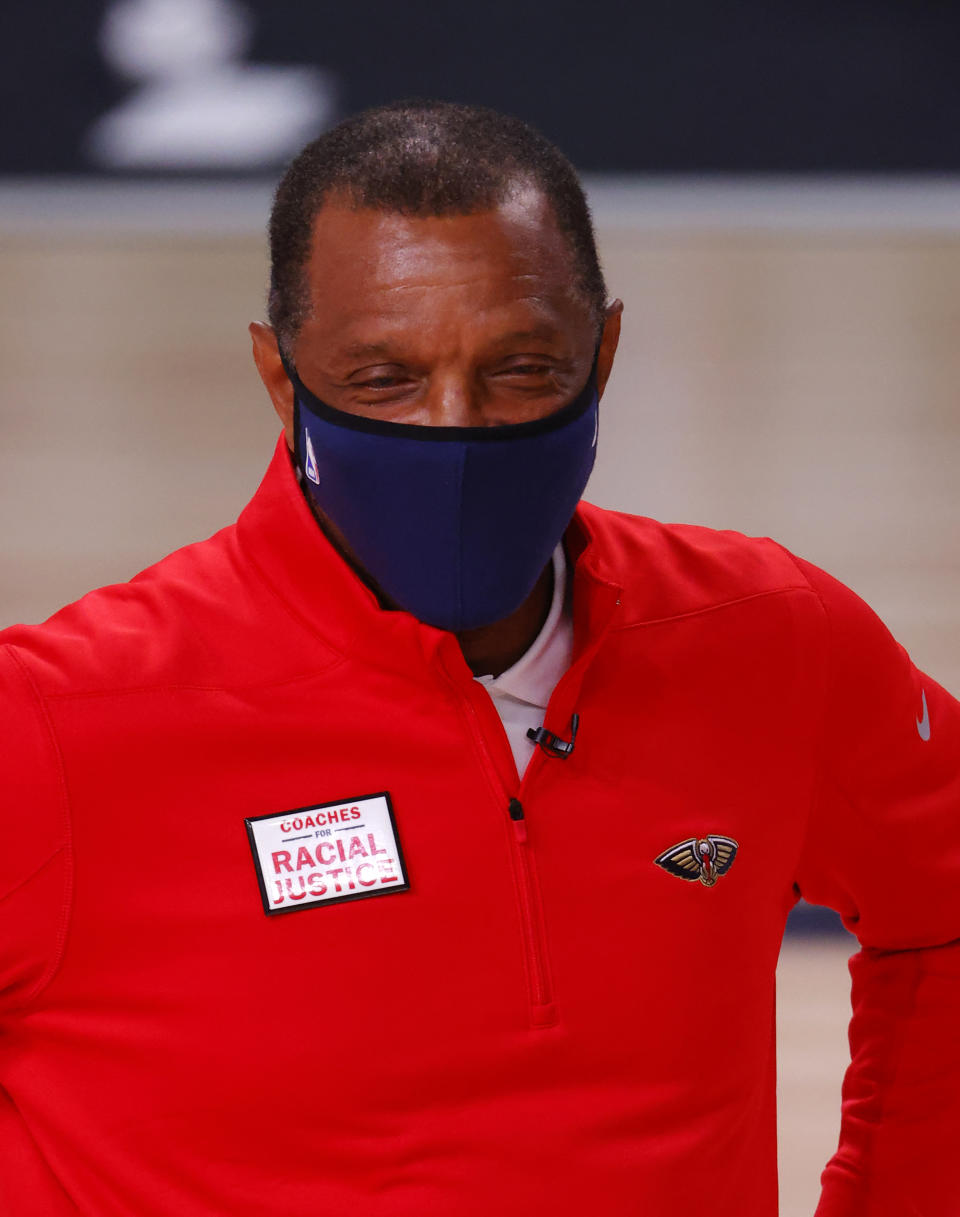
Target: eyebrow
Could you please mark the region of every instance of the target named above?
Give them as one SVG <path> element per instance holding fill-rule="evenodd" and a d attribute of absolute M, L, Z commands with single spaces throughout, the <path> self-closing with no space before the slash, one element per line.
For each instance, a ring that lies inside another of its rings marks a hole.
<path fill-rule="evenodd" d="M 555 340 L 561 333 L 554 325 L 544 324 L 521 330 L 512 331 L 497 338 L 491 344 L 492 348 L 497 349 L 528 340 Z M 352 359 L 374 357 L 396 357 L 396 346 L 387 341 L 371 343 L 356 343 L 341 349 L 340 355 L 345 358 Z"/>
<path fill-rule="evenodd" d="M 492 345 L 496 347 L 505 346 L 519 341 L 534 340 L 552 340 L 560 336 L 560 332 L 555 326 L 544 324 L 527 329 L 513 331 L 495 340 Z"/>
<path fill-rule="evenodd" d="M 354 344 L 341 350 L 342 356 L 350 358 L 361 358 L 369 356 L 381 356 L 393 353 L 393 349 L 388 343 L 382 342 L 379 343 Z"/>

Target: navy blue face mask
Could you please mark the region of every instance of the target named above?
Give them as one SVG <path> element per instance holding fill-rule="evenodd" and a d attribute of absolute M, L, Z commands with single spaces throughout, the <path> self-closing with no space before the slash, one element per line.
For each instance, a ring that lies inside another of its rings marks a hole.
<path fill-rule="evenodd" d="M 305 495 L 341 531 L 360 564 L 392 601 L 424 622 L 449 631 L 467 630 L 501 621 L 515 611 L 529 595 L 569 523 L 593 467 L 598 427 L 598 398 L 595 363 L 586 384 L 574 400 L 542 420 L 488 427 L 419 426 L 356 416 L 325 404 L 305 387 L 293 367 L 284 364 L 295 391 L 295 457 Z"/>

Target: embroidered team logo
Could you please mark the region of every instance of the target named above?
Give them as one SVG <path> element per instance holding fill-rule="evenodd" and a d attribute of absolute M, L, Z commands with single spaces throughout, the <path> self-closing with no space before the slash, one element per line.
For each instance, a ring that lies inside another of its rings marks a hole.
<path fill-rule="evenodd" d="M 409 885 L 389 795 L 384 792 L 244 820 L 254 860 L 263 908 L 268 915 L 316 905 L 346 901 L 409 889 Z"/>
<path fill-rule="evenodd" d="M 655 863 L 669 873 L 683 879 L 691 881 L 698 880 L 707 887 L 715 885 L 718 879 L 730 869 L 736 856 L 739 846 L 734 839 L 724 836 L 711 834 L 703 838 L 691 838 L 671 847 L 655 859 Z"/>

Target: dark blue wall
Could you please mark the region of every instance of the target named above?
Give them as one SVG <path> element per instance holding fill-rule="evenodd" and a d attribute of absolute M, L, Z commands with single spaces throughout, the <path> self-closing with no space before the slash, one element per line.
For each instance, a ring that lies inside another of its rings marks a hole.
<path fill-rule="evenodd" d="M 314 63 L 330 70 L 338 82 L 338 114 L 400 96 L 435 96 L 486 103 L 537 122 L 586 171 L 882 171 L 957 171 L 960 167 L 960 6 L 953 0 L 872 0 L 868 5 L 822 0 L 783 4 L 760 0 L 737 4 L 705 0 L 635 0 L 631 4 L 543 3 L 483 0 L 472 7 L 443 0 L 359 0 L 336 4 L 289 0 L 247 0 L 256 22 L 245 61 L 272 64 Z M 121 102 L 131 87 L 110 68 L 95 44 L 106 4 L 34 0 L 5 7 L 0 67 L 3 94 L 0 171 L 28 173 L 94 169 L 82 148 L 83 135 L 98 116 Z"/>

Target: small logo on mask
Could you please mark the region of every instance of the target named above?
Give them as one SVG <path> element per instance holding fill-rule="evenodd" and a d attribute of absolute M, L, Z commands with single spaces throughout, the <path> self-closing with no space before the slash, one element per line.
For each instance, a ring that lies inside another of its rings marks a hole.
<path fill-rule="evenodd" d="M 671 874 L 689 881 L 699 880 L 705 886 L 714 886 L 718 878 L 729 870 L 735 858 L 739 847 L 736 841 L 726 836 L 710 835 L 704 838 L 692 838 L 673 846 L 655 859 L 655 863 Z"/>
<path fill-rule="evenodd" d="M 307 478 L 318 485 L 320 481 L 319 476 L 317 462 L 311 439 L 309 433 L 305 429 L 305 449 L 306 457 L 304 471 Z"/>

